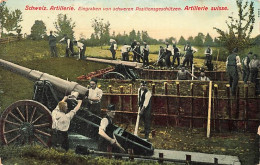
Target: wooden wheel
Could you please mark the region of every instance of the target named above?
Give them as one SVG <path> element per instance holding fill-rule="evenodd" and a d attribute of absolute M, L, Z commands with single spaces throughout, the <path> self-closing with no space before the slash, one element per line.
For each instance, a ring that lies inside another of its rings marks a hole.
<path fill-rule="evenodd" d="M 51 113 L 47 107 L 40 103 L 32 100 L 21 100 L 16 102 L 11 105 L 2 113 L 0 123 L 0 136 L 3 143 L 7 145 L 10 144 L 20 145 L 27 144 L 41 144 L 45 146 L 50 146 L 51 142 L 51 128 L 52 120 Z"/>

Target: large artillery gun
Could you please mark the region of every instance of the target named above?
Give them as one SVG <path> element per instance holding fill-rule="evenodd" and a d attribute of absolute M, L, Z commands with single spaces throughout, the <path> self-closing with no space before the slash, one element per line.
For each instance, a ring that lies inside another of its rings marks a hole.
<path fill-rule="evenodd" d="M 73 92 L 78 93 L 78 97 L 83 98 L 88 89 L 88 88 L 81 85 L 75 82 L 67 81 L 49 74 L 27 68 L 7 61 L 0 59 L 0 65 L 5 69 L 9 70 L 25 77 L 35 82 L 33 100 L 20 100 L 7 107 L 2 114 L 0 120 L 0 137 L 3 144 L 15 144 L 19 145 L 28 144 L 41 144 L 47 147 L 51 145 L 51 125 L 52 123 L 51 112 L 56 106 L 58 102 L 63 96 Z M 97 140 L 98 140 L 98 129 L 101 119 L 100 117 L 93 114 L 83 107 L 80 109 L 71 122 L 71 126 L 69 131 Z M 124 150 L 133 149 L 135 154 L 152 155 L 154 150 L 152 144 L 126 131 L 126 130 L 115 125 L 114 128 L 114 133 Z M 73 99 L 68 102 L 68 107 L 73 108 L 74 104 Z"/>

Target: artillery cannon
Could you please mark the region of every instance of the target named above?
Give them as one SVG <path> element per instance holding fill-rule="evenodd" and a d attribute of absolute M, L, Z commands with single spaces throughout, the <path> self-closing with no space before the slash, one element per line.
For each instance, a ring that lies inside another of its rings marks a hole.
<path fill-rule="evenodd" d="M 57 104 L 59 99 L 65 95 L 72 92 L 78 92 L 79 97 L 83 97 L 89 88 L 82 86 L 75 82 L 71 82 L 42 72 L 26 68 L 10 62 L 0 59 L 0 66 L 6 69 L 16 73 L 36 82 L 35 84 L 33 100 L 21 100 L 16 102 L 11 105 L 2 113 L 0 123 L 0 138 L 4 144 L 16 144 L 20 145 L 25 144 L 41 144 L 47 147 L 51 145 L 51 125 L 52 123 L 51 112 Z M 93 114 L 83 107 L 82 106 L 71 122 L 71 126 L 69 131 L 73 131 L 75 133 L 92 138 L 96 140 L 98 139 L 98 129 L 101 118 Z M 117 126 L 113 126 L 115 127 L 114 135 L 118 138 L 125 150 L 129 148 L 134 150 L 135 154 L 153 155 L 153 149 L 152 144 L 132 134 Z"/>

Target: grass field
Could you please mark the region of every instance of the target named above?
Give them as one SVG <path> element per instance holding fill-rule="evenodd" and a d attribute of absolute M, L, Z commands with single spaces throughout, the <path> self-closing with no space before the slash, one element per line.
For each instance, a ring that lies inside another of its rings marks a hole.
<path fill-rule="evenodd" d="M 230 132 L 228 133 L 214 133 L 212 137 L 208 139 L 205 135 L 205 130 L 202 129 L 192 130 L 185 128 L 162 127 L 154 126 L 156 130 L 156 136 L 150 139 L 156 149 L 157 148 L 179 150 L 200 152 L 231 155 L 238 156 L 244 165 L 249 165 L 253 164 L 256 146 L 255 143 L 255 134 Z M 25 41 L 15 42 L 4 45 L 0 45 L 0 58 L 6 60 L 13 62 L 26 67 L 44 72 L 72 81 L 76 81 L 77 76 L 88 73 L 95 70 L 107 67 L 107 65 L 78 60 L 75 58 L 50 58 L 49 48 L 47 41 L 37 41 L 23 40 Z M 33 90 L 33 82 L 23 77 L 0 68 L 0 113 L 10 104 L 18 100 L 32 98 Z M 80 161 L 82 159 L 73 153 L 68 153 L 72 155 L 67 155 L 63 152 L 36 147 L 30 150 L 25 148 L 15 148 L 13 153 L 22 153 L 14 158 L 7 157 L 8 153 L 12 151 L 5 147 L 0 149 L 0 157 L 5 158 L 10 165 L 20 161 L 20 164 L 26 164 L 26 162 L 31 162 L 31 164 L 59 164 L 61 160 L 67 160 L 67 157 Z M 107 46 L 100 50 L 100 47 L 95 47 L 93 48 L 87 48 L 86 55 L 95 57 L 110 58 L 111 54 Z M 101 160 L 96 158 L 85 158 L 90 160 L 93 164 L 122 164 L 105 159 Z M 151 48 L 151 60 L 155 62 L 157 58 L 156 52 L 158 45 L 152 45 Z M 58 51 L 60 56 L 64 56 L 64 45 L 58 45 Z M 195 61 L 198 65 L 203 59 L 196 58 Z M 132 124 L 128 129 L 132 131 L 134 126 Z M 58 157 L 57 161 L 53 158 L 52 154 Z M 117 57 L 120 58 L 120 51 L 117 52 Z M 202 48 L 198 52 L 204 51 Z"/>

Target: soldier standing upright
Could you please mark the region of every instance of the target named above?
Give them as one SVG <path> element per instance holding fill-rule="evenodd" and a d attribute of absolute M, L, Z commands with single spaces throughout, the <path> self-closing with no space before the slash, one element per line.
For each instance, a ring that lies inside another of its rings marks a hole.
<path fill-rule="evenodd" d="M 238 48 L 235 48 L 232 53 L 233 54 L 230 54 L 227 58 L 226 64 L 227 72 L 229 76 L 229 82 L 231 90 L 232 95 L 235 96 L 236 92 L 236 90 L 238 82 L 238 67 L 241 67 L 240 58 L 237 54 L 238 52 Z"/>
<path fill-rule="evenodd" d="M 176 47 L 175 43 L 173 46 L 173 53 L 174 57 L 172 63 L 173 68 L 174 66 L 175 61 L 177 58 L 177 65 L 180 66 L 180 52 L 178 47 Z"/>
<path fill-rule="evenodd" d="M 251 55 L 254 53 L 250 52 L 249 52 L 247 56 L 242 59 L 242 65 L 243 79 L 244 83 L 246 84 L 248 81 L 250 73 L 250 69 L 249 66 Z"/>
<path fill-rule="evenodd" d="M 143 66 L 149 66 L 149 47 L 146 42 L 142 43 L 144 44 L 144 46 L 142 50 L 143 58 Z"/>
<path fill-rule="evenodd" d="M 110 39 L 110 45 L 111 43 L 110 48 L 110 50 L 112 54 L 112 59 L 115 60 L 115 58 L 117 47 L 116 41 L 114 39 Z"/>
<path fill-rule="evenodd" d="M 131 50 L 132 50 L 134 55 L 133 58 L 133 62 L 135 62 L 137 58 L 138 55 L 137 54 L 134 50 L 135 46 L 136 48 L 137 42 L 138 41 L 134 40 L 131 45 Z"/>
<path fill-rule="evenodd" d="M 87 106 L 88 110 L 95 114 L 99 116 L 101 115 L 101 99 L 103 94 L 102 90 L 97 87 L 97 80 L 96 78 L 92 78 L 90 81 L 90 87 L 87 91 L 85 95 L 85 97 L 87 100 Z"/>
<path fill-rule="evenodd" d="M 136 53 L 136 58 L 137 62 L 141 63 L 140 62 L 141 56 L 141 49 L 140 44 L 138 41 L 137 44 L 134 48 L 133 51 L 135 55 Z"/>
<path fill-rule="evenodd" d="M 250 62 L 249 64 L 250 72 L 250 81 L 253 83 L 255 83 L 255 94 L 258 95 L 260 94 L 260 88 L 259 81 L 257 81 L 258 73 L 258 71 L 260 67 L 260 62 L 257 58 L 257 55 L 255 54 L 254 53 L 253 58 Z"/>
<path fill-rule="evenodd" d="M 143 81 L 141 81 L 141 85 L 139 89 L 138 90 L 138 106 L 140 110 L 140 117 L 143 119 L 144 123 L 144 130 L 139 133 L 145 133 L 145 139 L 148 139 L 149 137 L 151 122 L 151 98 L 152 94 L 151 93 L 148 89 L 147 86 L 147 82 Z"/>
<path fill-rule="evenodd" d="M 172 52 L 172 47 L 168 44 L 170 43 L 166 42 L 165 53 L 165 59 L 166 67 L 168 67 L 168 69 L 171 65 L 170 56 L 171 58 Z"/>
<path fill-rule="evenodd" d="M 50 31 L 49 39 L 49 43 L 51 55 L 51 57 L 58 57 L 57 54 L 56 42 L 56 38 L 53 34 L 53 31 Z"/>
<path fill-rule="evenodd" d="M 210 72 L 211 71 L 213 70 L 212 57 L 212 49 L 210 47 L 209 45 L 205 51 L 205 56 L 206 56 L 205 60 L 205 64 Z"/>
<path fill-rule="evenodd" d="M 188 45 L 184 47 L 185 52 L 186 51 L 185 55 L 185 59 L 184 59 L 182 67 L 183 65 L 184 67 L 187 62 L 187 66 L 190 65 L 192 71 L 193 58 L 193 54 L 197 51 L 195 49 L 194 51 L 190 44 L 188 44 Z"/>
<path fill-rule="evenodd" d="M 74 41 L 74 43 L 77 47 L 79 50 L 78 49 L 79 57 L 78 59 L 84 59 L 85 55 L 86 47 L 86 45 L 78 41 Z"/>

